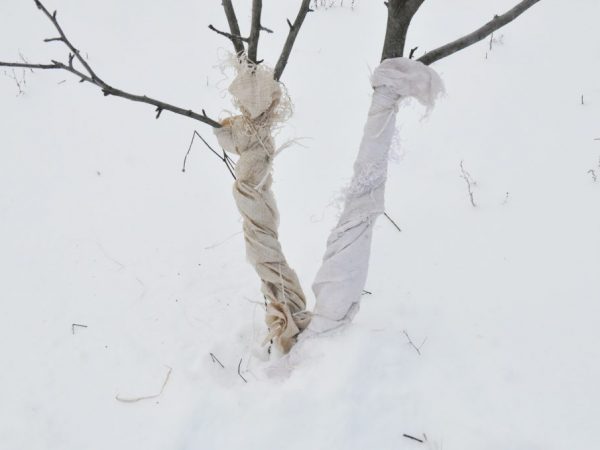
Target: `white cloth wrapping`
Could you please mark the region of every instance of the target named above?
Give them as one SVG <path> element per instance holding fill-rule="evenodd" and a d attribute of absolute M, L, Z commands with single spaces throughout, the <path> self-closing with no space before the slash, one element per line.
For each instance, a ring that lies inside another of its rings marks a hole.
<path fill-rule="evenodd" d="M 333 330 L 351 321 L 357 312 L 367 277 L 373 227 L 376 217 L 384 212 L 384 196 L 390 148 L 395 131 L 396 113 L 399 102 L 406 98 L 415 98 L 429 110 L 433 107 L 436 99 L 443 91 L 443 84 L 439 76 L 430 68 L 422 63 L 404 58 L 396 58 L 383 61 L 375 70 L 371 80 L 374 92 L 358 155 L 354 165 L 354 175 L 346 193 L 343 211 L 335 228 L 331 231 L 322 264 L 313 284 L 313 291 L 316 298 L 316 304 L 312 319 L 305 333 L 309 335 Z"/>

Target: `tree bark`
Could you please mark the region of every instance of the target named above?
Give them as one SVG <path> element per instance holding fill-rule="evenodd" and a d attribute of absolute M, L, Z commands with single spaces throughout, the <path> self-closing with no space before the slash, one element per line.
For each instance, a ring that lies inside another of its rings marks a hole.
<path fill-rule="evenodd" d="M 388 14 L 386 32 L 381 60 L 384 60 L 403 56 L 407 32 L 412 19 L 424 0 L 389 0 L 386 4 L 388 10 Z"/>

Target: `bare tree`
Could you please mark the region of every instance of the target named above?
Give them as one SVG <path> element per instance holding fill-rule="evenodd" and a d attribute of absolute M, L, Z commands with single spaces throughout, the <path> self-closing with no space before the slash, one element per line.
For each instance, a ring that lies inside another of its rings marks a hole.
<path fill-rule="evenodd" d="M 261 229 L 254 229 L 256 222 L 251 216 L 253 207 L 258 210 L 265 207 L 265 202 L 271 201 L 270 184 L 271 162 L 275 155 L 272 142 L 271 122 L 265 127 L 265 113 L 258 117 L 245 117 L 244 125 L 254 132 L 260 144 L 267 153 L 265 166 L 261 168 L 263 174 L 260 183 L 236 173 L 236 189 L 240 194 L 236 201 L 244 219 L 244 229 L 249 255 L 253 253 L 249 243 L 258 234 L 269 236 L 272 248 L 280 256 L 274 261 L 268 260 L 255 262 L 255 267 L 262 282 L 262 291 L 268 302 L 267 321 L 270 330 L 269 337 L 279 343 L 283 351 L 289 350 L 296 338 L 311 318 L 305 311 L 306 302 L 295 273 L 287 265 L 278 240 L 276 213 L 273 209 L 273 204 L 266 204 L 266 209 L 275 215 L 270 223 L 260 225 Z M 202 109 L 198 112 L 188 108 L 178 106 L 144 95 L 134 94 L 111 85 L 100 76 L 68 37 L 58 20 L 57 11 L 50 12 L 40 0 L 34 0 L 35 5 L 48 18 L 58 35 L 48 38 L 44 42 L 61 42 L 68 52 L 66 61 L 52 60 L 48 63 L 10 62 L 0 62 L 0 67 L 40 70 L 66 71 L 75 76 L 83 83 L 97 87 L 106 96 L 113 96 L 151 105 L 155 110 L 157 119 L 166 111 L 193 119 L 219 130 L 232 128 L 236 116 L 221 122 L 212 118 Z M 209 24 L 211 30 L 230 40 L 239 63 L 253 72 L 260 73 L 263 60 L 259 59 L 259 45 L 261 32 L 273 33 L 261 21 L 263 4 L 261 0 L 252 0 L 250 31 L 249 36 L 242 36 L 232 0 L 221 0 L 229 30 L 224 32 Z M 415 15 L 425 0 L 389 0 L 384 2 L 388 12 L 386 31 L 381 60 L 404 57 L 407 32 Z M 495 16 L 491 21 L 478 29 L 456 40 L 427 53 L 417 60 L 428 66 L 479 41 L 515 19 L 540 0 L 523 0 L 504 14 Z M 311 8 L 311 0 L 301 0 L 295 21 L 286 20 L 289 28 L 283 47 L 272 72 L 272 80 L 279 82 L 285 69 L 302 26 Z M 233 166 L 225 153 L 223 157 L 213 150 L 226 164 L 229 170 L 233 171 Z M 238 170 L 246 156 L 244 152 L 239 152 Z M 243 203 L 242 198 L 253 198 L 253 203 Z M 261 125 L 267 131 L 266 135 L 259 135 Z M 410 59 L 414 55 L 416 48 L 410 51 Z"/>

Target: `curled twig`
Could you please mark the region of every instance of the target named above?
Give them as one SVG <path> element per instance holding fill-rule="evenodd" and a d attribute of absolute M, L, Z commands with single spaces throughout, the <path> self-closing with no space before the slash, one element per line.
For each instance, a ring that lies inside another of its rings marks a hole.
<path fill-rule="evenodd" d="M 125 403 L 133 403 L 145 400 L 153 399 L 159 397 L 163 392 L 169 380 L 172 371 L 172 367 L 168 367 L 168 371 L 165 378 L 160 390 L 157 394 L 146 396 L 129 398 L 125 397 L 120 397 L 118 394 L 115 398 L 117 401 Z"/>

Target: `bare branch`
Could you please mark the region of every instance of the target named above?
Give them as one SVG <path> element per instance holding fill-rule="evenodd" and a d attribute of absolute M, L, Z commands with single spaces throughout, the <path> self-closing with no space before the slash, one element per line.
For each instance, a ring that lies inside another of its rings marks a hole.
<path fill-rule="evenodd" d="M 240 41 L 248 42 L 250 38 L 245 38 L 241 36 L 237 35 L 235 35 L 216 29 L 211 23 L 208 27 L 208 28 L 220 35 L 224 36 L 231 40 L 234 45 L 234 47 L 236 42 L 242 40 Z"/>
<path fill-rule="evenodd" d="M 249 39 L 248 44 L 248 60 L 253 63 L 257 63 L 257 57 L 258 43 L 260 35 L 261 27 L 262 0 L 252 0 L 252 10 L 251 27 Z"/>
<path fill-rule="evenodd" d="M 302 0 L 302 2 L 297 16 L 293 24 L 288 20 L 290 27 L 289 33 L 280 56 L 274 70 L 274 79 L 279 80 L 286 66 L 294 44 L 300 29 L 308 12 L 311 11 L 310 6 L 310 0 Z"/>
<path fill-rule="evenodd" d="M 53 24 L 56 29 L 60 34 L 60 38 L 55 38 L 50 40 L 62 40 L 64 43 L 77 58 L 78 60 L 90 75 L 92 79 L 102 82 L 102 81 L 94 72 L 89 65 L 85 60 L 80 54 L 79 50 L 75 48 L 67 38 L 61 27 L 58 22 L 57 17 L 57 11 L 54 11 L 54 13 L 50 14 L 46 7 L 42 4 L 40 0 L 34 0 L 36 5 L 48 18 Z"/>
<path fill-rule="evenodd" d="M 232 36 L 241 36 L 239 25 L 231 0 L 222 0 L 222 5 L 224 9 L 228 22 L 230 30 Z M 232 41 L 235 51 L 238 56 L 245 52 L 243 41 L 240 37 L 240 39 L 232 39 Z"/>
<path fill-rule="evenodd" d="M 36 64 L 12 62 L 4 62 L 0 61 L 0 67 L 9 67 L 24 68 L 28 68 L 32 70 L 35 69 L 62 69 L 62 67 L 56 64 Z"/>
<path fill-rule="evenodd" d="M 66 36 L 59 24 L 56 18 L 56 12 L 50 14 L 39 0 L 34 0 L 36 5 L 52 22 L 60 35 L 60 40 L 70 49 L 68 65 L 52 59 L 51 64 L 36 64 L 13 62 L 0 62 L 0 67 L 17 67 L 33 69 L 60 70 L 68 71 L 79 78 L 81 82 L 88 82 L 100 88 L 105 96 L 111 95 L 127 99 L 136 102 L 144 103 L 152 105 L 156 108 L 158 118 L 163 110 L 168 111 L 194 119 L 207 124 L 215 128 L 221 128 L 220 123 L 208 117 L 205 113 L 199 114 L 191 110 L 172 105 L 144 95 L 140 95 L 132 94 L 114 87 L 103 81 L 94 71 Z M 73 65 L 73 60 L 76 58 L 84 68 L 86 72 L 76 69 Z"/>
<path fill-rule="evenodd" d="M 497 15 L 489 22 L 475 31 L 456 40 L 427 53 L 417 60 L 424 64 L 429 65 L 443 58 L 453 54 L 478 42 L 484 39 L 492 33 L 507 24 L 511 22 L 531 7 L 541 0 L 524 0 L 502 15 Z"/>

